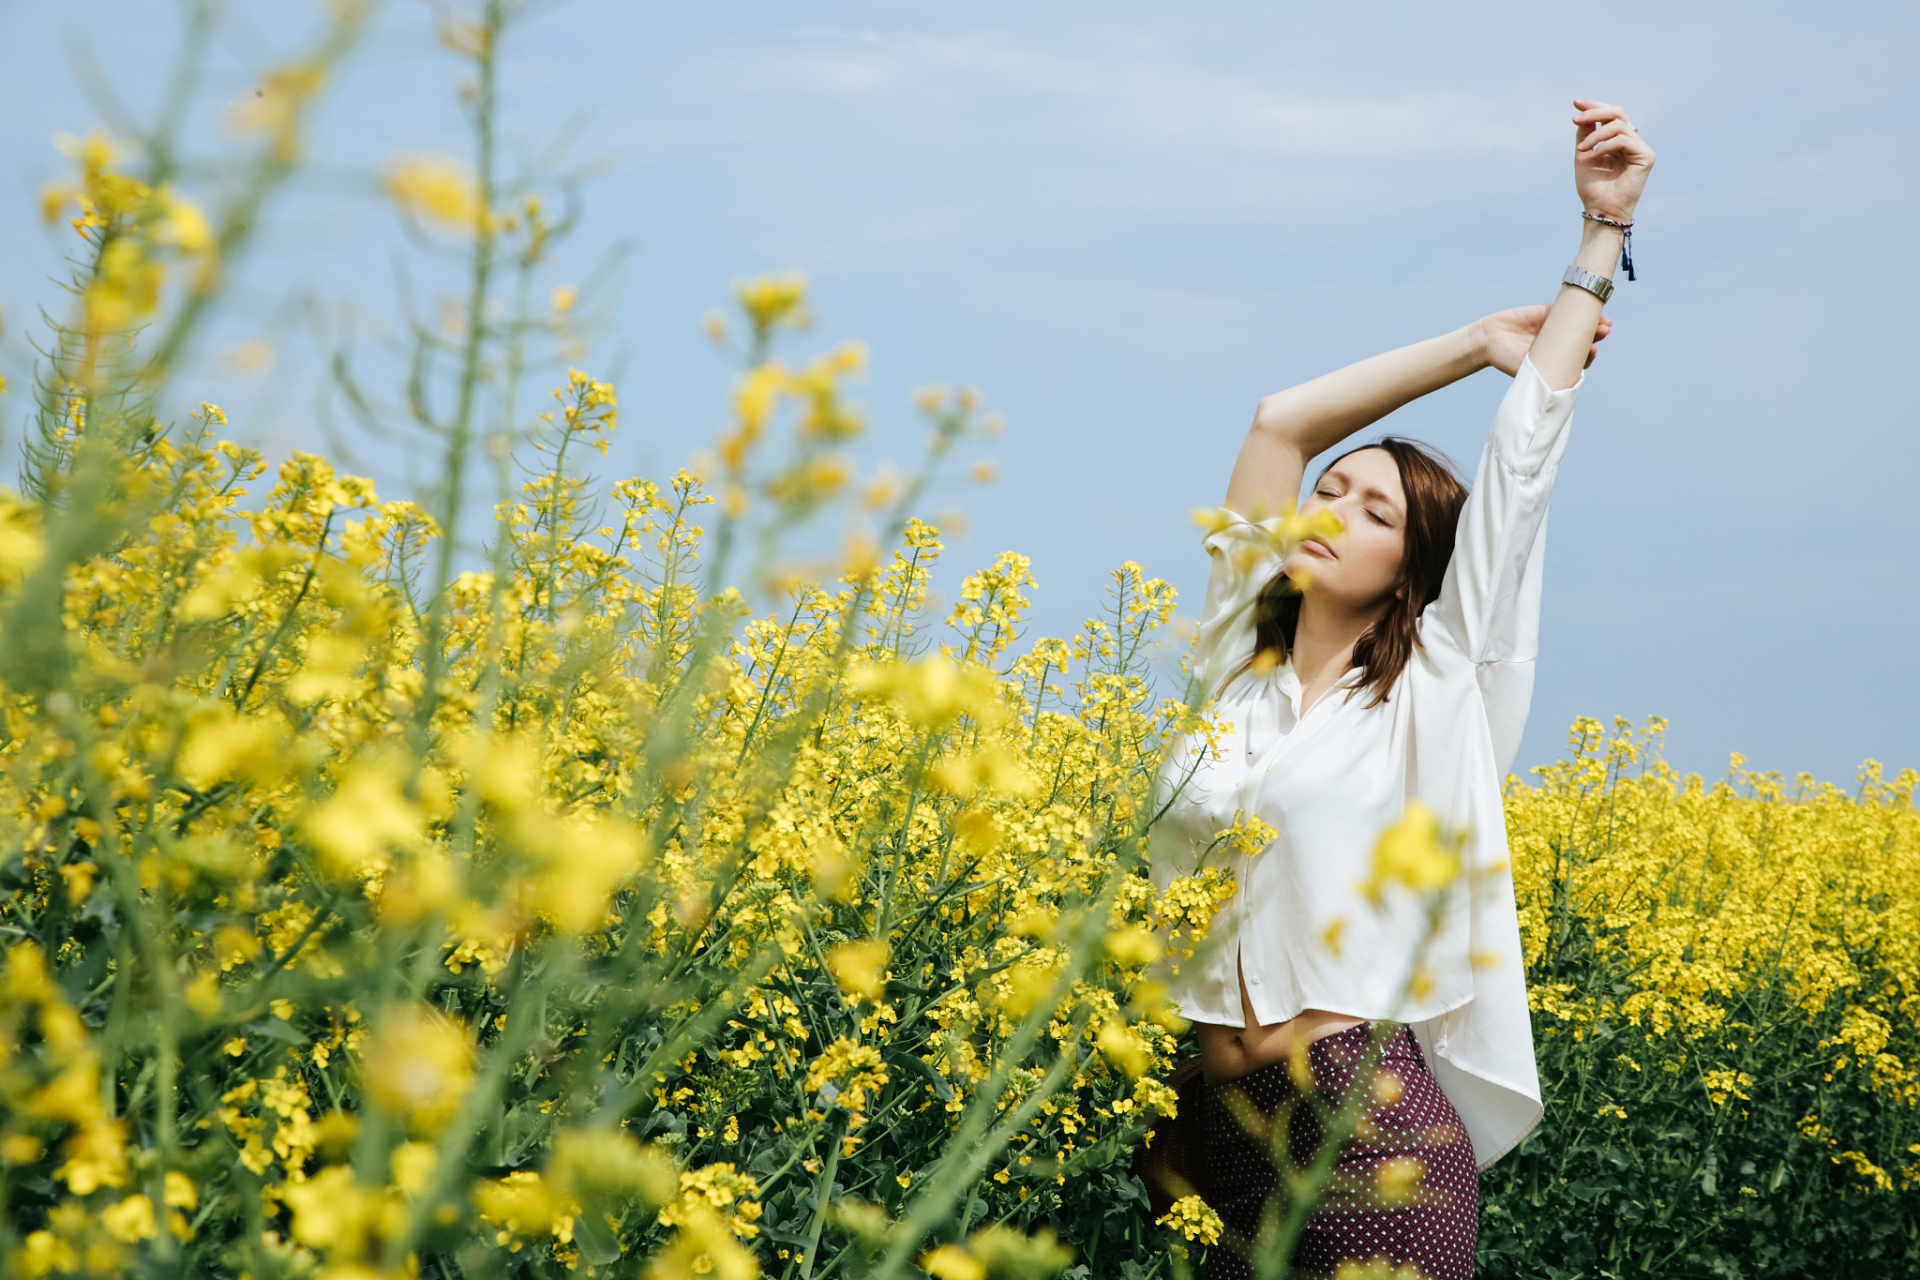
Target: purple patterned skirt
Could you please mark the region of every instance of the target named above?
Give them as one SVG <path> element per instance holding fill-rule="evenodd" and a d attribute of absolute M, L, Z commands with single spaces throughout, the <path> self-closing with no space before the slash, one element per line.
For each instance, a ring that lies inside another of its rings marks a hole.
<path fill-rule="evenodd" d="M 1409 1027 L 1393 1026 L 1371 1075 L 1361 1073 L 1374 1024 L 1365 1022 L 1310 1043 L 1307 1066 L 1320 1104 L 1336 1110 L 1356 1086 L 1363 1090 L 1360 1117 L 1294 1247 L 1291 1275 L 1332 1276 L 1342 1262 L 1383 1260 L 1396 1268 L 1410 1263 L 1431 1280 L 1470 1280 L 1474 1273 L 1479 1209 L 1477 1170 L 1471 1142 L 1455 1109 L 1435 1081 Z M 1298 1088 L 1285 1061 L 1268 1065 L 1237 1079 L 1205 1087 L 1200 1118 L 1200 1169 L 1205 1197 L 1226 1224 L 1226 1237 L 1207 1254 L 1206 1280 L 1241 1280 L 1254 1274 L 1249 1263 L 1267 1199 L 1279 1189 L 1282 1222 L 1288 1209 L 1285 1186 L 1275 1173 L 1299 1174 L 1311 1166 L 1326 1136 L 1314 1100 Z"/>

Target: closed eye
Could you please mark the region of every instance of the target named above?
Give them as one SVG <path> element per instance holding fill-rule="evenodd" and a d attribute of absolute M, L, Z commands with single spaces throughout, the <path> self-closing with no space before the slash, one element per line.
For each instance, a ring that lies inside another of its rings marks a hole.
<path fill-rule="evenodd" d="M 1376 512 L 1369 510 L 1367 514 L 1376 523 L 1386 528 L 1391 523 Z"/>

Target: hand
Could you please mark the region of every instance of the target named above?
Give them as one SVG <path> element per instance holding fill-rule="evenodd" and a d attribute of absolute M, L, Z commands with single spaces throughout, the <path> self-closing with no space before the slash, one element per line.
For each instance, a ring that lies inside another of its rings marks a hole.
<path fill-rule="evenodd" d="M 1474 336 L 1481 350 L 1484 362 L 1511 376 L 1516 376 L 1521 363 L 1531 348 L 1549 312 L 1547 304 L 1520 307 L 1492 314 L 1473 323 Z M 1583 367 L 1590 367 L 1597 353 L 1598 344 L 1611 330 L 1612 320 L 1602 315 L 1598 323 L 1594 340 Z"/>
<path fill-rule="evenodd" d="M 1576 189 L 1587 213 L 1629 223 L 1656 158 L 1652 149 L 1637 135 L 1623 107 L 1591 100 L 1575 99 L 1577 132 L 1575 158 Z"/>

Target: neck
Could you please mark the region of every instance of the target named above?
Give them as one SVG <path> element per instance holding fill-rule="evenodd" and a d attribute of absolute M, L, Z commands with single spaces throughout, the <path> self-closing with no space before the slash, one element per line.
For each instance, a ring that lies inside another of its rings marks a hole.
<path fill-rule="evenodd" d="M 1359 638 L 1386 613 L 1391 601 L 1383 600 L 1363 609 L 1352 609 L 1309 591 L 1303 594 L 1293 640 L 1291 657 L 1295 672 L 1303 685 L 1310 686 L 1338 679 L 1351 665 L 1353 649 Z"/>

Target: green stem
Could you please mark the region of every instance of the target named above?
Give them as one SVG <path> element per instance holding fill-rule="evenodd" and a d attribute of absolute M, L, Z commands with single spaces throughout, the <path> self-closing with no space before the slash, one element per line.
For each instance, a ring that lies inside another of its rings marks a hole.
<path fill-rule="evenodd" d="M 477 76 L 474 113 L 476 141 L 476 216 L 457 406 L 449 428 L 443 468 L 444 493 L 439 514 L 440 536 L 423 653 L 424 679 L 416 727 L 417 745 L 424 747 L 445 669 L 447 590 L 454 577 L 454 560 L 488 334 L 486 310 L 494 263 L 494 228 L 497 92 L 497 44 L 508 19 L 504 0 L 487 0 L 475 57 Z"/>

